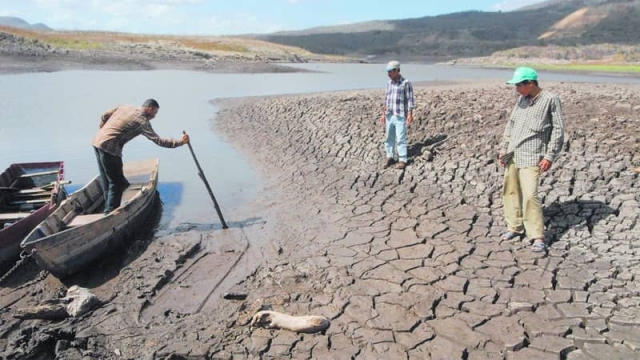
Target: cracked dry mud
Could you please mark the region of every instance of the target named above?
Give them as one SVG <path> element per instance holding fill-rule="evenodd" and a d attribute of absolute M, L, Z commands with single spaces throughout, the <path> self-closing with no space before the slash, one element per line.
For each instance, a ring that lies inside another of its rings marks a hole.
<path fill-rule="evenodd" d="M 247 155 L 264 176 L 266 188 L 252 204 L 228 216 L 231 229 L 212 231 L 195 227 L 147 242 L 137 241 L 120 262 L 61 283 L 51 276 L 39 276 L 36 268 L 26 268 L 1 289 L 0 348 L 5 358 L 124 359 L 312 358 L 317 359 L 640 359 L 640 230 L 638 225 L 640 92 L 639 85 L 540 84 L 561 96 L 566 120 L 566 145 L 551 171 L 542 176 L 541 188 L 549 253 L 531 253 L 528 239 L 503 241 L 498 236 L 504 229 L 501 195 L 502 171 L 496 163 L 497 145 L 515 98 L 513 89 L 498 83 L 416 86 L 416 121 L 409 127 L 410 162 L 406 170 L 383 169 L 382 128 L 377 122 L 382 96 L 382 90 L 227 100 L 213 127 Z M 81 318 L 56 322 L 13 319 L 11 310 L 58 295 L 60 288 L 73 283 L 90 287 L 106 304 Z M 322 315 L 332 320 L 329 328 L 321 334 L 298 334 L 281 330 L 249 329 L 250 318 L 257 310 L 272 310 L 292 315 Z M 224 300 L 224 293 L 239 295 Z"/>

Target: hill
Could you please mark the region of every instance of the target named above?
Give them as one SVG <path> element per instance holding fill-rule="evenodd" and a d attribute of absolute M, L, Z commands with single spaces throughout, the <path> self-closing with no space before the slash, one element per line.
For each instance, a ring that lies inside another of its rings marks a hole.
<path fill-rule="evenodd" d="M 318 55 L 300 48 L 253 39 L 212 36 L 189 36 L 149 35 L 111 32 L 83 31 L 38 31 L 0 25 L 0 72 L 49 71 L 68 69 L 114 69 L 123 70 L 173 68 L 220 72 L 268 72 L 295 71 L 290 68 L 273 65 L 279 63 L 306 62 L 325 62 L 354 61 L 345 58 L 325 55 Z"/>
<path fill-rule="evenodd" d="M 53 29 L 42 23 L 30 24 L 24 20 L 20 18 L 14 17 L 0 16 L 0 26 L 12 27 L 13 28 L 33 30 L 46 31 L 52 31 Z"/>
<path fill-rule="evenodd" d="M 472 11 L 402 20 L 379 20 L 345 25 L 259 35 L 230 37 L 208 36 L 149 35 L 91 31 L 55 31 L 42 24 L 31 25 L 19 18 L 0 17 L 0 58 L 12 60 L 0 65 L 0 71 L 50 71 L 69 67 L 142 69 L 163 67 L 195 69 L 209 71 L 265 71 L 264 63 L 272 71 L 271 63 L 286 62 L 335 62 L 368 60 L 383 61 L 394 56 L 406 61 L 449 61 L 461 64 L 504 66 L 531 64 L 556 66 L 597 65 L 596 71 L 640 72 L 640 31 L 640 0 L 550 0 L 509 12 L 490 12 Z M 624 64 L 624 68 L 613 69 L 599 66 Z M 280 67 L 277 71 L 291 71 Z"/>
<path fill-rule="evenodd" d="M 361 57 L 374 55 L 381 57 L 400 57 L 408 59 L 485 56 L 497 51 L 535 45 L 554 45 L 571 46 L 603 43 L 622 44 L 636 44 L 640 42 L 640 32 L 636 31 L 640 23 L 640 0 L 551 0 L 536 5 L 509 12 L 490 12 L 470 11 L 437 16 L 430 16 L 411 19 L 380 21 L 310 29 L 297 32 L 277 33 L 253 36 L 267 41 L 299 47 L 315 53 L 332 54 Z M 372 25 L 379 26 L 374 31 Z"/>

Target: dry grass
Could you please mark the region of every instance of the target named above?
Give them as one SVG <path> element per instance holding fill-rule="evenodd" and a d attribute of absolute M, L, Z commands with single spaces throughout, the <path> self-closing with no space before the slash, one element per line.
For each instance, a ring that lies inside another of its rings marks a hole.
<path fill-rule="evenodd" d="M 496 59 L 515 59 L 525 61 L 533 58 L 546 59 L 550 62 L 556 62 L 561 64 L 580 63 L 629 65 L 628 64 L 637 66 L 640 59 L 640 46 L 636 45 L 610 44 L 591 44 L 593 45 L 570 46 L 559 46 L 555 45 L 541 46 L 525 46 L 496 52 L 491 55 Z"/>
<path fill-rule="evenodd" d="M 178 40 L 179 44 L 185 47 L 203 51 L 218 51 L 231 52 L 244 53 L 249 51 L 246 46 L 236 43 L 227 43 L 220 41 L 209 41 L 197 39 L 193 39 L 185 38 L 187 39 Z"/>
<path fill-rule="evenodd" d="M 549 31 L 539 36 L 539 39 L 555 38 L 569 36 L 575 36 L 581 34 L 586 29 L 596 24 L 607 16 L 607 13 L 599 11 L 595 11 L 592 9 L 586 7 L 576 11 L 573 13 L 567 16 L 552 26 Z"/>
<path fill-rule="evenodd" d="M 557 65 L 537 65 L 538 68 L 553 70 L 581 71 L 593 72 L 612 73 L 640 73 L 640 66 L 636 65 L 606 64 L 579 64 Z"/>
<path fill-rule="evenodd" d="M 301 56 L 313 56 L 315 55 L 301 48 L 265 42 L 260 40 L 228 37 L 200 36 L 150 35 L 112 32 L 82 31 L 55 31 L 45 32 L 0 26 L 0 31 L 8 33 L 28 39 L 36 40 L 44 44 L 59 48 L 81 50 L 114 49 L 119 46 L 125 45 L 140 44 L 158 45 L 176 48 L 182 48 L 200 52 L 224 54 L 240 54 L 249 55 L 253 54 L 272 55 L 295 54 Z"/>

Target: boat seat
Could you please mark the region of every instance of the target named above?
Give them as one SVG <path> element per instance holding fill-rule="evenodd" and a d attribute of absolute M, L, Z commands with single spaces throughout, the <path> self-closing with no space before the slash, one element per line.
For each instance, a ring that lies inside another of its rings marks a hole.
<path fill-rule="evenodd" d="M 47 175 L 56 174 L 60 171 L 58 170 L 52 170 L 48 171 L 38 172 L 33 173 L 29 173 L 20 175 L 21 178 L 27 178 L 40 176 Z"/>
<path fill-rule="evenodd" d="M 16 220 L 20 220 L 27 217 L 32 214 L 29 212 L 15 212 L 11 213 L 0 213 L 0 221 L 4 222 L 9 221 Z"/>
<path fill-rule="evenodd" d="M 22 189 L 14 192 L 13 195 L 16 196 L 25 196 L 29 195 L 38 196 L 49 196 L 53 193 L 52 192 L 45 189 L 39 188 L 32 188 L 28 189 Z"/>
<path fill-rule="evenodd" d="M 134 184 L 132 185 L 131 185 L 123 191 L 122 199 L 121 201 L 123 204 L 128 201 L 132 199 L 143 189 L 144 185 L 140 184 Z"/>
<path fill-rule="evenodd" d="M 39 199 L 19 200 L 14 200 L 9 202 L 10 205 L 25 205 L 32 204 L 35 206 L 49 202 L 49 198 L 45 198 L 43 199 Z"/>
<path fill-rule="evenodd" d="M 75 216 L 67 225 L 68 228 L 85 225 L 101 218 L 105 216 L 103 213 L 96 213 L 98 214 L 93 214 L 81 215 Z"/>

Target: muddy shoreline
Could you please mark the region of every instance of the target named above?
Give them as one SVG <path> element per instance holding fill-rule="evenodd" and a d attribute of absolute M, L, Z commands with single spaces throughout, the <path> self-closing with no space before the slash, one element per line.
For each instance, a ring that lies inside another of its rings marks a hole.
<path fill-rule="evenodd" d="M 0 54 L 0 74 L 11 74 L 37 72 L 51 72 L 71 70 L 97 70 L 120 71 L 163 70 L 169 69 L 176 70 L 187 70 L 216 73 L 263 73 L 300 72 L 304 70 L 280 65 L 276 62 L 258 61 L 240 61 L 232 59 L 219 59 L 214 61 L 195 58 L 161 59 L 155 59 L 147 57 L 131 57 L 120 54 L 113 54 L 109 56 L 97 56 L 92 54 L 84 55 L 53 55 L 37 56 Z"/>
<path fill-rule="evenodd" d="M 186 227 L 169 236 L 134 241 L 118 261 L 105 261 L 81 276 L 60 281 L 29 264 L 0 287 L 0 355 L 7 359 L 84 359 L 380 358 L 505 359 L 530 358 L 569 359 L 606 358 L 628 359 L 640 356 L 640 259 L 638 215 L 640 150 L 637 129 L 640 122 L 639 85 L 540 83 L 561 96 L 567 121 L 565 150 L 541 184 L 550 253 L 531 254 L 528 241 L 501 241 L 498 236 L 504 227 L 501 209 L 501 172 L 495 162 L 498 141 L 515 97 L 511 88 L 492 82 L 481 84 L 423 84 L 416 86 L 416 120 L 409 129 L 410 163 L 406 170 L 382 169 L 382 129 L 377 123 L 381 89 L 216 101 L 223 108 L 211 126 L 250 160 L 266 183 L 255 202 L 226 215 L 228 230 L 204 231 Z M 57 297 L 72 284 L 89 287 L 104 304 L 84 316 L 57 321 L 14 319 L 14 310 Z M 297 334 L 281 330 L 249 329 L 249 319 L 257 310 L 273 310 L 293 315 L 322 315 L 332 320 L 329 329 L 319 334 Z M 243 296 L 224 299 L 227 293 Z"/>

